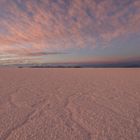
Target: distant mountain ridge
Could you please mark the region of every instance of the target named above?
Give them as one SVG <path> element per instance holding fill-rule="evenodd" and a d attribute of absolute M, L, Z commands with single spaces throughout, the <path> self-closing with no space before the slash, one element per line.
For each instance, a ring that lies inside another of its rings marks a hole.
<path fill-rule="evenodd" d="M 139 69 L 140 65 L 140 61 L 137 61 L 133 62 L 127 62 L 111 63 L 105 63 L 107 64 L 103 63 L 96 63 L 98 64 L 91 63 L 84 63 L 76 64 L 70 63 L 64 64 L 66 63 L 56 64 L 45 64 L 47 63 L 41 64 L 36 64 L 20 65 L 16 65 L 19 67 L 24 67 L 39 68 L 115 68 L 119 67 L 128 68 L 134 68 L 132 67 L 136 68 L 138 67 Z"/>
<path fill-rule="evenodd" d="M 133 61 L 129 62 L 123 62 L 107 63 L 49 63 L 33 64 L 18 64 L 6 65 L 0 66 L 1 67 L 12 67 L 25 68 L 23 67 L 32 68 L 120 68 L 118 67 L 122 68 L 120 67 L 125 68 L 140 68 L 140 61 Z"/>

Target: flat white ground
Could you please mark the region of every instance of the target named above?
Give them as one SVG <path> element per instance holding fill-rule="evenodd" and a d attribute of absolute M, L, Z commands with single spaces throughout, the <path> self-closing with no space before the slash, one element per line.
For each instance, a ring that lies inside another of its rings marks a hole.
<path fill-rule="evenodd" d="M 39 69 L 25 68 L 21 69 L 15 68 L 2 68 L 0 71 L 0 140 L 140 140 L 140 69 L 87 69 L 89 68 L 81 69 L 62 69 L 58 68 L 52 69 Z"/>

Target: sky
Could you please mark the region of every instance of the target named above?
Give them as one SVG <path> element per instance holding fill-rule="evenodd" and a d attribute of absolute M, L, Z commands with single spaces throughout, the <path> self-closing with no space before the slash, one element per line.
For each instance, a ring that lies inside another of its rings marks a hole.
<path fill-rule="evenodd" d="M 57 63 L 113 63 L 127 61 L 140 61 L 140 0 L 0 0 L 0 65 L 23 64 Z"/>

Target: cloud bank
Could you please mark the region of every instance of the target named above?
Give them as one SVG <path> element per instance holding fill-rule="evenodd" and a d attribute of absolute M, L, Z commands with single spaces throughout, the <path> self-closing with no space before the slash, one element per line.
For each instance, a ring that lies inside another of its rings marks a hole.
<path fill-rule="evenodd" d="M 61 51 L 70 49 L 75 48 L 84 48 L 88 46 L 95 48 L 100 44 L 100 46 L 109 45 L 107 44 L 116 38 L 140 32 L 140 0 L 76 0 L 1 0 L 0 3 L 0 53 L 22 55 L 34 54 L 40 52 Z"/>

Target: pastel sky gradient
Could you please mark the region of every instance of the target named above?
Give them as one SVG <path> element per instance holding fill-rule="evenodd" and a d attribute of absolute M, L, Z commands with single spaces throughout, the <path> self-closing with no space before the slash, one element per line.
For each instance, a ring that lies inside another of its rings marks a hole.
<path fill-rule="evenodd" d="M 110 62 L 133 61 L 140 60 L 140 0 L 0 0 L 0 65 L 35 63 L 87 63 Z"/>

